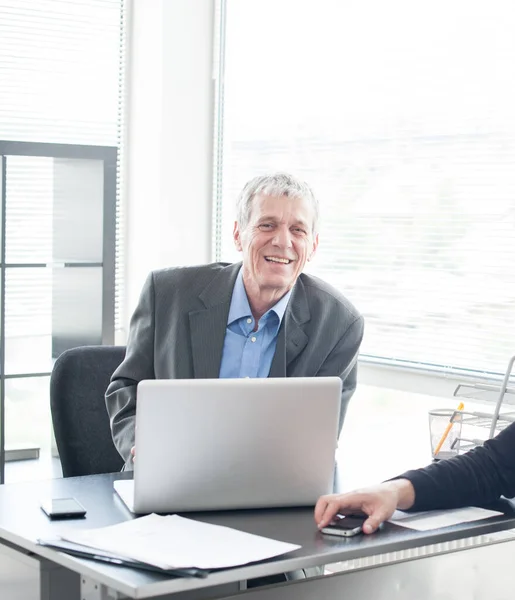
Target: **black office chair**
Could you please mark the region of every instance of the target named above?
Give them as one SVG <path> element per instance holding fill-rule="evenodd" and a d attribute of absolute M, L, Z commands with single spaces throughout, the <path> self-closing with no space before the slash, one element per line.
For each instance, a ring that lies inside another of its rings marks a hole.
<path fill-rule="evenodd" d="M 120 471 L 124 463 L 113 443 L 104 397 L 111 375 L 125 357 L 125 346 L 85 346 L 68 350 L 62 353 L 56 361 L 50 379 L 50 405 L 55 436 L 62 466 L 63 476 L 68 477 Z"/>

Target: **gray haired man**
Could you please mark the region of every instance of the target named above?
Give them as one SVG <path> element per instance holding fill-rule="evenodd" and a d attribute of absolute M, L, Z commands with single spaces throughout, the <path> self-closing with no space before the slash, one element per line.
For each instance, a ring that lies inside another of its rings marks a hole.
<path fill-rule="evenodd" d="M 363 333 L 363 318 L 348 300 L 338 291 L 318 278 L 303 274 L 304 265 L 315 255 L 318 244 L 318 204 L 309 186 L 291 175 L 278 173 L 254 178 L 247 183 L 239 197 L 233 235 L 236 247 L 242 254 L 242 262 L 234 264 L 217 263 L 200 266 L 157 270 L 148 276 L 131 321 L 126 357 L 113 375 L 106 393 L 106 400 L 114 442 L 128 469 L 132 468 L 135 435 L 136 389 L 138 382 L 145 379 L 186 378 L 339 376 L 343 383 L 340 428 L 350 399 L 356 387 L 357 356 Z"/>
<path fill-rule="evenodd" d="M 239 198 L 233 234 L 236 247 L 242 254 L 242 262 L 234 264 L 216 263 L 202 266 L 166 269 L 152 272 L 147 279 L 132 318 L 125 360 L 114 373 L 106 393 L 106 400 L 115 444 L 130 470 L 135 451 L 136 386 L 140 380 L 155 378 L 291 377 L 339 376 L 343 383 L 341 405 L 340 428 L 350 399 L 356 387 L 357 356 L 363 333 L 363 319 L 351 303 L 336 290 L 319 279 L 302 273 L 305 265 L 315 254 L 318 244 L 318 204 L 309 186 L 288 174 L 278 173 L 252 179 L 244 188 Z M 249 587 L 321 574 L 317 568 L 251 581 Z"/>

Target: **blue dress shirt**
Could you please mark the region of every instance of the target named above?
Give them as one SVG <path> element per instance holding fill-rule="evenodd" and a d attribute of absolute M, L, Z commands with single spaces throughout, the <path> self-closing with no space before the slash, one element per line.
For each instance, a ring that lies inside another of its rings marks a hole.
<path fill-rule="evenodd" d="M 259 321 L 257 331 L 253 331 L 255 327 L 255 321 L 252 314 L 243 282 L 242 270 L 240 269 L 234 287 L 230 307 L 219 375 L 220 378 L 268 377 L 276 346 L 280 326 L 291 294 L 291 290 L 263 315 Z"/>

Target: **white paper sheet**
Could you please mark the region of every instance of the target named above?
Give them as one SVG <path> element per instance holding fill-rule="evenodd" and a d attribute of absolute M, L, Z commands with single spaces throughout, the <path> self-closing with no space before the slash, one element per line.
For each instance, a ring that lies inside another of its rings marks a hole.
<path fill-rule="evenodd" d="M 85 530 L 69 530 L 61 532 L 62 539 L 144 562 L 164 569 L 193 567 L 205 569 L 224 568 L 266 559 L 298 549 L 300 546 L 250 534 L 226 527 L 200 522 L 175 515 L 163 516 L 151 514 L 146 516 L 108 527 Z"/>
<path fill-rule="evenodd" d="M 409 528 L 421 531 L 425 531 L 488 518 L 494 516 L 503 514 L 502 512 L 473 507 L 467 507 L 465 508 L 413 513 L 408 513 L 396 510 L 389 522 Z"/>

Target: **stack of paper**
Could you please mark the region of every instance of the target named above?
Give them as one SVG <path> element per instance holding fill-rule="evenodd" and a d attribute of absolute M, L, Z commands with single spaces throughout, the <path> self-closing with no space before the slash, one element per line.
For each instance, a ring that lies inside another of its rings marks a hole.
<path fill-rule="evenodd" d="M 162 569 L 187 568 L 213 569 L 230 567 L 270 558 L 301 548 L 297 545 L 278 541 L 229 528 L 200 522 L 175 515 L 164 516 L 150 515 L 111 526 L 87 530 L 71 530 L 61 533 L 61 538 L 71 542 L 146 563 Z"/>
<path fill-rule="evenodd" d="M 400 511 L 395 511 L 390 520 L 390 522 L 401 526 L 421 531 L 425 531 L 484 519 L 503 514 L 502 512 L 489 510 L 475 507 L 468 507 L 459 509 L 409 513 Z"/>

